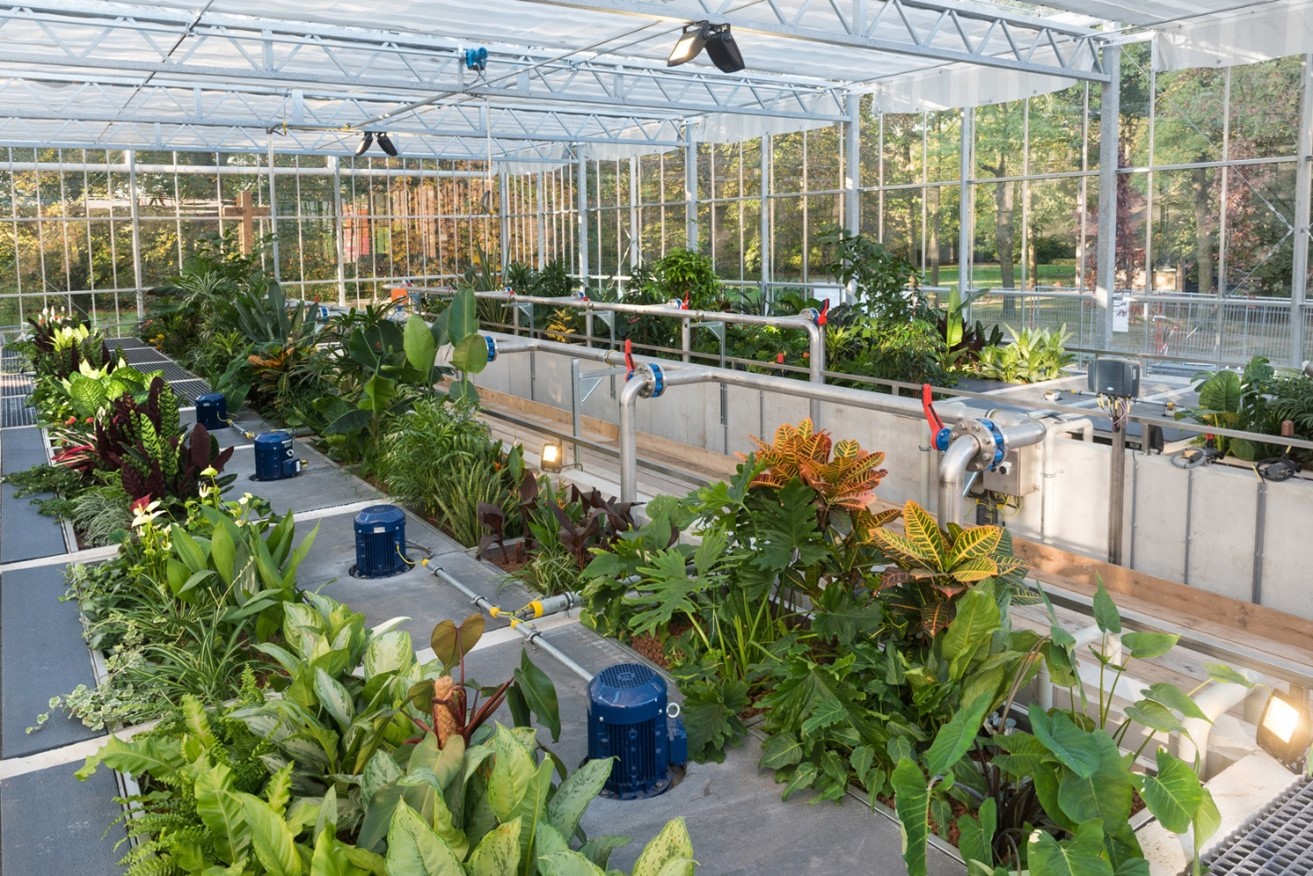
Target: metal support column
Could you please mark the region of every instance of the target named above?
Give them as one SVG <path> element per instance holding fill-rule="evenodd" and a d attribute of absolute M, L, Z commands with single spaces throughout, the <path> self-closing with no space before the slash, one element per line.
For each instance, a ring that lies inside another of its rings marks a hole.
<path fill-rule="evenodd" d="M 133 258 L 134 283 L 136 291 L 136 305 L 138 320 L 145 319 L 145 306 L 143 282 L 139 212 L 139 192 L 136 168 L 136 150 L 127 150 L 131 231 L 131 238 Z"/>
<path fill-rule="evenodd" d="M 771 221 L 769 199 L 771 168 L 771 135 L 762 135 L 760 145 L 760 199 L 759 222 L 761 270 L 761 290 L 763 306 L 769 310 L 774 298 L 770 293 L 770 285 L 772 273 L 773 248 L 771 238 Z"/>
<path fill-rule="evenodd" d="M 630 269 L 640 264 L 642 257 L 640 245 L 641 234 L 639 208 L 639 161 L 637 157 L 629 157 L 629 164 L 629 253 Z"/>
<path fill-rule="evenodd" d="M 336 156 L 330 156 L 331 161 L 336 222 L 337 276 L 339 306 L 346 306 L 345 281 L 345 263 L 344 259 L 345 243 L 345 225 L 341 192 L 340 158 Z"/>
<path fill-rule="evenodd" d="M 699 251 L 698 196 L 698 153 L 695 127 L 692 122 L 686 122 L 684 126 L 685 178 L 686 228 L 686 247 L 691 251 Z"/>
<path fill-rule="evenodd" d="M 1111 81 L 1101 89 L 1099 193 L 1096 250 L 1096 304 L 1103 321 L 1100 344 L 1102 350 L 1112 349 L 1112 310 L 1115 280 L 1117 197 L 1117 181 L 1119 157 L 1120 69 L 1120 46 L 1106 45 L 1102 52 L 1103 66 Z"/>
<path fill-rule="evenodd" d="M 588 166 L 582 145 L 576 147 L 577 160 L 576 183 L 577 237 L 576 245 L 578 252 L 579 276 L 581 287 L 587 291 L 589 278 L 589 240 L 587 207 L 588 203 L 587 190 L 587 182 Z"/>
<path fill-rule="evenodd" d="M 509 205 L 509 198 L 507 172 L 504 166 L 498 168 L 497 176 L 499 192 L 498 202 L 499 216 L 499 237 L 501 253 L 500 264 L 503 274 L 509 262 L 509 227 L 508 223 Z"/>
<path fill-rule="evenodd" d="M 537 259 L 535 267 L 540 270 L 546 263 L 546 211 L 544 171 L 539 171 L 536 175 L 536 196 L 537 250 Z"/>
<path fill-rule="evenodd" d="M 1108 553 L 1108 562 L 1113 565 L 1121 565 L 1123 535 L 1122 530 L 1124 515 L 1126 439 L 1125 427 L 1114 422 L 1110 454 L 1109 478 Z"/>
<path fill-rule="evenodd" d="M 272 238 L 271 254 L 273 262 L 273 276 L 276 281 L 281 282 L 281 270 L 280 247 L 278 228 L 278 212 L 276 194 L 275 151 L 272 136 L 268 145 L 267 156 L 268 186 L 269 187 L 268 202 L 269 227 Z"/>
<path fill-rule="evenodd" d="M 844 186 L 846 198 L 845 207 L 845 227 L 850 234 L 857 235 L 861 229 L 861 213 L 860 206 L 861 184 L 860 147 L 860 108 L 861 96 L 850 93 L 847 98 L 848 121 L 846 127 L 846 150 L 845 159 L 846 165 Z"/>
<path fill-rule="evenodd" d="M 1290 321 L 1291 325 L 1291 348 L 1290 363 L 1297 367 L 1305 357 L 1305 315 L 1304 308 L 1307 298 L 1310 235 L 1313 231 L 1310 227 L 1310 201 L 1313 196 L 1313 55 L 1306 55 L 1303 62 L 1301 107 L 1294 200 L 1294 216 L 1295 234 L 1293 244 L 1293 266 Z"/>
<path fill-rule="evenodd" d="M 969 107 L 962 110 L 960 152 L 959 210 L 958 273 L 958 288 L 964 299 L 970 286 L 971 264 L 971 255 L 973 251 L 974 217 L 971 181 L 974 176 L 974 109 Z"/>

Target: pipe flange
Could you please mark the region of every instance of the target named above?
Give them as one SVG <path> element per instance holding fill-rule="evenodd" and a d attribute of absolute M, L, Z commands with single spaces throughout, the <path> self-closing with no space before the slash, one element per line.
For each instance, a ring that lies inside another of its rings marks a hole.
<path fill-rule="evenodd" d="M 979 421 L 986 426 L 990 432 L 993 438 L 995 452 L 992 460 L 988 467 L 992 471 L 997 464 L 1003 460 L 1006 454 L 1006 440 L 1004 434 L 992 419 L 983 419 Z"/>
<path fill-rule="evenodd" d="M 636 377 L 642 381 L 642 387 L 639 391 L 639 398 L 659 398 L 665 391 L 664 373 L 660 366 L 654 363 L 637 363 L 629 373 L 627 380 Z"/>
<path fill-rule="evenodd" d="M 958 422 L 952 429 L 950 434 L 953 441 L 961 437 L 971 437 L 977 444 L 977 452 L 967 464 L 966 468 L 970 471 L 982 471 L 990 468 L 1003 458 L 1002 436 L 998 429 L 991 421 L 980 419 L 965 419 Z"/>
<path fill-rule="evenodd" d="M 497 358 L 498 354 L 497 343 L 495 339 L 489 335 L 485 335 L 484 338 L 487 349 L 487 359 L 488 363 L 494 362 Z"/>

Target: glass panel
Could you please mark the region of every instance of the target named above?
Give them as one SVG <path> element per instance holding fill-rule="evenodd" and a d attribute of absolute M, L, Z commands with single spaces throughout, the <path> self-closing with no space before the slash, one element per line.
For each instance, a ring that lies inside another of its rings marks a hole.
<path fill-rule="evenodd" d="M 802 279 L 803 201 L 800 197 L 782 197 L 771 199 L 772 221 L 771 236 L 772 258 L 772 277 L 778 281 L 798 281 Z"/>
<path fill-rule="evenodd" d="M 1273 61 L 1231 68 L 1229 140 L 1229 157 L 1236 159 L 1295 155 L 1302 84 L 1302 60 L 1298 57 L 1289 57 Z"/>
<path fill-rule="evenodd" d="M 881 186 L 920 182 L 925 164 L 923 135 L 925 131 L 925 120 L 922 113 L 888 114 L 883 116 L 884 131 L 883 176 L 878 181 Z M 863 158 L 863 179 L 873 183 L 877 182 L 876 173 L 878 166 L 873 156 L 869 161 L 864 153 Z"/>
<path fill-rule="evenodd" d="M 1024 137 L 1024 102 L 1018 101 L 977 108 L 975 115 L 975 151 L 976 167 L 974 172 L 979 180 L 984 181 L 989 177 L 1014 177 L 1023 175 Z"/>
<path fill-rule="evenodd" d="M 1119 166 L 1146 166 L 1149 162 L 1149 135 L 1151 69 L 1150 64 L 1150 45 L 1145 42 L 1122 47 L 1120 69 L 1120 93 Z M 1090 111 L 1092 120 L 1099 117 L 1099 106 L 1091 95 Z"/>
<path fill-rule="evenodd" d="M 881 243 L 893 254 L 911 262 L 919 268 L 923 267 L 922 214 L 922 189 L 887 190 L 884 199 L 883 234 L 880 238 Z"/>
<path fill-rule="evenodd" d="M 843 188 L 845 174 L 844 163 L 845 141 L 842 128 L 836 124 L 828 127 L 806 132 L 807 147 L 805 171 L 808 191 L 836 191 Z"/>
<path fill-rule="evenodd" d="M 1153 161 L 1156 166 L 1220 160 L 1222 153 L 1226 70 L 1190 69 L 1158 74 L 1156 82 L 1154 149 Z"/>
<path fill-rule="evenodd" d="M 1081 171 L 1085 139 L 1083 131 L 1085 89 L 1082 84 L 1051 94 L 1031 98 L 1029 104 L 1029 173 L 1036 174 Z"/>
<path fill-rule="evenodd" d="M 1016 289 L 1021 285 L 1020 257 L 1021 237 L 1020 182 L 1008 181 L 973 186 L 973 197 L 975 208 L 975 249 L 970 278 L 972 288 L 993 288 Z"/>
<path fill-rule="evenodd" d="M 944 182 L 960 179 L 961 131 L 961 110 L 945 110 L 927 114 L 926 178 L 930 182 Z"/>
<path fill-rule="evenodd" d="M 1293 264 L 1295 163 L 1233 166 L 1228 172 L 1226 247 L 1226 282 L 1224 294 L 1237 296 L 1289 298 Z"/>
<path fill-rule="evenodd" d="M 1029 204 L 1026 223 L 1025 264 L 1026 289 L 1069 291 L 1073 289 L 1084 289 L 1083 271 L 1078 270 L 1078 250 L 1080 243 L 1080 212 L 1078 204 L 1081 180 L 1076 178 L 1050 179 L 1029 182 Z"/>
<path fill-rule="evenodd" d="M 1152 231 L 1153 290 L 1164 292 L 1187 292 L 1211 295 L 1216 292 L 1218 247 L 1219 172 L 1212 168 L 1195 168 L 1190 170 L 1160 171 L 1155 174 Z M 1142 270 L 1132 280 L 1132 289 L 1144 289 L 1146 281 Z"/>

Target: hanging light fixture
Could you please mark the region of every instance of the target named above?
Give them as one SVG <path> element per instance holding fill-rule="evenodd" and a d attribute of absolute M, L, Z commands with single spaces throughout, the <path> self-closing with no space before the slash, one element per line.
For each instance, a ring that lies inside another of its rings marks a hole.
<path fill-rule="evenodd" d="M 745 65 L 742 55 L 732 35 L 730 24 L 726 23 L 721 25 L 712 25 L 707 35 L 705 47 L 708 55 L 717 68 L 722 72 L 731 73 L 743 70 Z"/>
<path fill-rule="evenodd" d="M 376 138 L 379 147 L 388 155 L 394 157 L 398 156 L 398 151 L 396 147 L 391 141 L 388 133 L 384 132 L 380 132 Z"/>
<path fill-rule="evenodd" d="M 668 66 L 677 66 L 692 60 L 698 56 L 705 46 L 710 25 L 706 20 L 685 25 L 681 34 L 667 61 Z"/>
<path fill-rule="evenodd" d="M 373 132 L 369 131 L 365 131 L 360 142 L 353 153 L 358 157 L 362 155 L 369 149 L 373 142 L 374 138 Z"/>

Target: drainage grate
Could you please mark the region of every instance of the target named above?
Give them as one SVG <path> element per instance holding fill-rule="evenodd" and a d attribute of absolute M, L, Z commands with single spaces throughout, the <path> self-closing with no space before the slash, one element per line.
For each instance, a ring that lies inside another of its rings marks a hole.
<path fill-rule="evenodd" d="M 174 381 L 169 384 L 179 398 L 195 403 L 200 396 L 210 392 L 208 381 L 200 379 L 189 379 L 191 380 Z"/>
<path fill-rule="evenodd" d="M 0 428 L 22 427 L 36 425 L 35 410 L 27 402 L 26 397 L 5 397 L 0 399 Z"/>
<path fill-rule="evenodd" d="M 115 350 L 127 363 L 141 370 L 154 370 L 159 364 L 169 361 L 167 356 L 153 348 L 132 348 L 124 347 Z"/>
<path fill-rule="evenodd" d="M 21 373 L 24 363 L 23 357 L 17 352 L 0 346 L 0 373 L 9 374 L 16 374 Z"/>
<path fill-rule="evenodd" d="M 1228 837 L 1216 850 L 1205 857 L 1203 863 L 1210 876 L 1287 876 L 1313 873 L 1313 776 L 1301 778 L 1246 825 Z"/>
<path fill-rule="evenodd" d="M 132 337 L 108 338 L 106 342 L 111 349 L 127 350 L 130 349 L 155 349 L 140 339 Z"/>
<path fill-rule="evenodd" d="M 34 388 L 34 379 L 27 375 L 0 372 L 0 396 L 7 397 L 27 397 Z"/>

